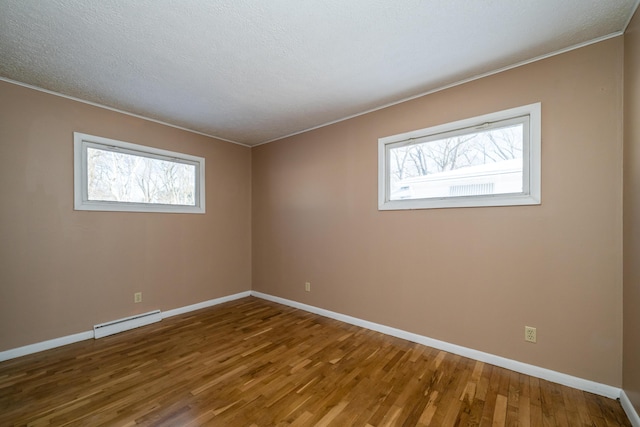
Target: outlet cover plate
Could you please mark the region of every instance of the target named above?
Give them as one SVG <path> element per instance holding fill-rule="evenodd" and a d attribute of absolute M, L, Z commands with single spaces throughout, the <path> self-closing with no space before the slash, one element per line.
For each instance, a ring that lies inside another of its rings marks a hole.
<path fill-rule="evenodd" d="M 537 337 L 536 328 L 534 327 L 525 326 L 525 341 L 533 343 L 537 343 Z"/>

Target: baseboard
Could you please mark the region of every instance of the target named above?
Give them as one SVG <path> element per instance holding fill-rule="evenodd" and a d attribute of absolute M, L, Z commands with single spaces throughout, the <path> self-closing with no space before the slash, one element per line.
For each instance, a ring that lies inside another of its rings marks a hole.
<path fill-rule="evenodd" d="M 434 339 L 398 329 L 309 305 L 255 291 L 247 291 L 190 305 L 162 312 L 163 319 L 246 297 L 253 296 L 303 310 L 309 312 L 393 336 L 494 365 L 585 391 L 615 399 L 620 398 L 623 407 L 635 427 L 640 427 L 640 418 L 624 392 L 618 388 L 565 374 L 457 345 Z M 83 332 L 0 352 L 0 362 L 66 345 L 85 340 L 94 338 L 94 331 Z"/>
<path fill-rule="evenodd" d="M 472 349 L 423 336 L 409 332 L 327 310 L 313 306 L 255 291 L 251 291 L 252 296 L 278 303 L 344 322 L 431 347 L 518 372 L 581 390 L 604 396 L 609 398 L 618 399 L 621 395 L 621 389 L 611 386 L 580 378 L 543 368 Z"/>
<path fill-rule="evenodd" d="M 43 351 L 70 344 L 85 340 L 94 338 L 94 331 L 92 330 L 57 338 L 12 349 L 0 351 L 0 362 Z M 242 298 L 247 297 L 251 295 L 250 291 L 247 291 L 210 300 L 199 303 L 162 312 L 162 319 L 177 315 L 220 304 Z"/>
<path fill-rule="evenodd" d="M 620 401 L 623 408 L 633 427 L 640 427 L 640 416 L 629 399 L 623 389 L 620 396 Z"/>
<path fill-rule="evenodd" d="M 0 352 L 0 362 L 43 351 L 66 345 L 85 340 L 94 338 L 94 332 L 92 330 L 57 338 L 12 349 Z"/>
<path fill-rule="evenodd" d="M 218 298 L 187 306 L 165 311 L 162 312 L 163 319 L 177 315 L 217 305 L 227 302 L 242 298 L 247 297 L 251 295 L 251 291 L 246 291 L 240 293 Z"/>

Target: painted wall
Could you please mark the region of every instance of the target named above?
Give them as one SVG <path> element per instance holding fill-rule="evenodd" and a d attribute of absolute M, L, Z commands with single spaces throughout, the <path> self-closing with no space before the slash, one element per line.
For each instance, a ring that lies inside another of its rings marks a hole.
<path fill-rule="evenodd" d="M 624 105 L 624 142 L 625 146 L 624 177 L 624 325 L 623 389 L 631 401 L 637 413 L 640 413 L 640 118 L 640 12 L 636 12 L 625 34 Z"/>
<path fill-rule="evenodd" d="M 0 81 L 0 351 L 89 330 L 95 324 L 155 309 L 173 309 L 250 289 L 250 149 Z M 203 215 L 73 211 L 73 135 L 75 131 L 206 157 L 207 213 Z M 133 304 L 133 293 L 143 291 L 143 303 Z"/>
<path fill-rule="evenodd" d="M 623 156 L 622 105 L 623 40 L 622 36 L 290 138 L 252 149 L 252 289 L 278 296 L 617 387 L 622 384 L 622 168 Z M 391 211 L 377 211 L 377 138 L 536 102 L 542 102 L 542 206 Z M 537 327 L 538 344 L 524 342 L 524 325 Z M 304 281 L 311 281 L 311 293 L 304 292 Z"/>

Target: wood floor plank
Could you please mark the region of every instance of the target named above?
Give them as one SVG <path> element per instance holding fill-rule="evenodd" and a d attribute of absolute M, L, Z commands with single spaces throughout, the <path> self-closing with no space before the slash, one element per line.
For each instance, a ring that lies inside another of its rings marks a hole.
<path fill-rule="evenodd" d="M 535 425 L 531 423 L 531 409 L 530 386 L 530 379 L 528 375 L 520 374 L 518 379 L 520 383 L 520 393 L 518 405 L 518 421 L 517 425 L 521 427 L 527 427 Z"/>
<path fill-rule="evenodd" d="M 506 422 L 507 406 L 507 397 L 499 393 L 496 398 L 496 403 L 494 409 L 494 413 L 492 421 L 492 427 L 504 427 Z"/>
<path fill-rule="evenodd" d="M 167 319 L 155 324 L 98 340 L 85 341 L 0 363 L 0 426 L 7 426 L 209 426 L 418 426 L 542 426 L 546 425 L 631 426 L 618 402 L 431 348 L 263 300 L 250 297 Z"/>

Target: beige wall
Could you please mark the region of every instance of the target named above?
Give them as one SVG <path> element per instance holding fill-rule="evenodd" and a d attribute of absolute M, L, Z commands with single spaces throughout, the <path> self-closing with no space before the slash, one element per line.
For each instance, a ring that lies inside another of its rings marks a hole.
<path fill-rule="evenodd" d="M 0 83 L 0 351 L 88 330 L 95 324 L 155 309 L 166 310 L 250 290 L 250 149 L 6 83 Z M 73 211 L 73 135 L 75 131 L 206 157 L 207 214 L 203 215 Z M 143 304 L 133 304 L 133 294 L 137 291 L 143 291 Z"/>
<path fill-rule="evenodd" d="M 287 139 L 250 149 L 6 83 L 0 82 L 0 332 L 0 351 L 91 329 L 94 324 L 158 308 L 166 310 L 253 289 L 614 386 L 623 386 L 637 406 L 640 401 L 638 318 L 640 262 L 640 226 L 633 220 L 640 208 L 640 129 L 633 123 L 638 115 L 638 16 L 624 39 L 616 38 Z M 377 208 L 377 139 L 386 136 L 539 101 L 543 103 L 542 206 L 379 212 Z M 76 131 L 192 154 L 207 158 L 207 215 L 73 212 L 72 132 Z M 625 271 L 624 380 L 622 373 L 622 149 L 622 68 L 626 73 Z M 538 327 L 538 344 L 523 342 L 523 325 Z M 145 293 L 142 305 L 131 302 L 136 290 Z M 304 293 L 304 281 L 312 281 L 312 292 Z"/>
<path fill-rule="evenodd" d="M 623 38 L 619 37 L 332 125 L 252 149 L 252 289 L 613 386 L 621 386 L 622 340 L 622 100 Z M 542 206 L 394 211 L 377 211 L 377 139 L 386 136 L 531 103 L 542 101 Z M 538 327 L 538 344 L 524 343 L 524 325 Z M 304 281 L 312 282 L 312 292 L 304 293 Z"/>
<path fill-rule="evenodd" d="M 625 54 L 624 85 L 625 89 L 624 118 L 625 147 L 624 178 L 624 324 L 623 388 L 639 414 L 640 412 L 640 118 L 640 11 L 636 13 L 625 34 Z"/>

